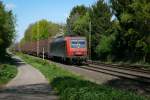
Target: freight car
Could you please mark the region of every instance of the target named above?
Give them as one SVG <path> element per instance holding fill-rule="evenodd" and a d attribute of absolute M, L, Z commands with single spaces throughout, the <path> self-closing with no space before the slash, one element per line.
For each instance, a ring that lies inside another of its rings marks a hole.
<path fill-rule="evenodd" d="M 41 40 L 37 41 L 27 42 L 22 45 L 18 46 L 20 47 L 20 51 L 24 53 L 36 56 L 40 56 L 45 55 L 43 56 L 48 57 L 49 50 L 50 46 L 49 48 L 50 39 L 44 39 L 46 40 Z"/>
<path fill-rule="evenodd" d="M 43 55 L 48 58 L 53 59 L 61 59 L 62 61 L 66 61 L 72 63 L 77 63 L 81 62 L 80 63 L 87 60 L 87 42 L 85 37 L 73 36 L 59 36 L 61 37 L 51 38 L 47 39 L 38 41 L 25 43 L 25 44 L 20 46 L 20 50 L 25 53 L 32 55 L 39 56 L 43 56 Z"/>

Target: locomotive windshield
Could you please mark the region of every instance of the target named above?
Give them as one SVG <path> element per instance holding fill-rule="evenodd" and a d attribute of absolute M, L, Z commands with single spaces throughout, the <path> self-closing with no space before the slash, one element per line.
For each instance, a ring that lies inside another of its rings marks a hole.
<path fill-rule="evenodd" d="M 86 41 L 84 40 L 72 40 L 71 43 L 71 47 L 74 48 L 85 48 L 86 46 Z"/>

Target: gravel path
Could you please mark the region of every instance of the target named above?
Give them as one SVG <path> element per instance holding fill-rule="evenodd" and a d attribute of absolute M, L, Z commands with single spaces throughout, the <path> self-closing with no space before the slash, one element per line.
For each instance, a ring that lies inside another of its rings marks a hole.
<path fill-rule="evenodd" d="M 48 82 L 42 74 L 36 69 L 22 61 L 19 57 L 14 57 L 15 60 L 18 68 L 18 73 L 16 77 L 11 81 L 7 84 L 5 88 L 0 90 L 0 100 L 58 100 L 58 98 L 55 91 L 54 92 L 48 83 Z"/>

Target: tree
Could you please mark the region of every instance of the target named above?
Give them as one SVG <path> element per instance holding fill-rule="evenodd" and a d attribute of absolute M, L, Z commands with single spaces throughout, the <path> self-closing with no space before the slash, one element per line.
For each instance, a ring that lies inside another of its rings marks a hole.
<path fill-rule="evenodd" d="M 115 35 L 113 34 L 109 35 L 111 36 L 102 35 L 100 40 L 99 43 L 96 48 L 96 52 L 101 59 L 104 60 L 112 60 L 112 58 L 110 58 L 112 54 L 113 46 L 113 44 L 115 40 Z"/>
<path fill-rule="evenodd" d="M 89 25 L 90 19 L 88 11 L 83 17 L 77 18 L 79 19 L 75 21 L 73 27 L 74 25 L 74 29 L 72 30 L 73 32 L 74 33 L 81 36 L 86 36 L 88 39 L 89 31 Z"/>
<path fill-rule="evenodd" d="M 4 5 L 3 4 L 1 0 L 0 3 L 0 57 L 1 59 L 4 55 L 5 57 L 6 52 L 6 48 L 8 48 L 11 44 L 12 43 L 15 36 L 15 19 L 13 14 L 12 11 L 8 11 L 6 10 Z"/>
<path fill-rule="evenodd" d="M 81 5 L 79 6 L 74 7 L 70 13 L 70 15 L 68 19 L 67 20 L 67 30 L 68 30 L 67 34 L 71 34 L 80 35 L 84 36 L 85 35 L 85 31 L 81 30 L 81 29 L 83 26 L 84 25 L 88 23 L 84 21 L 87 21 L 87 17 L 88 17 L 87 13 L 88 11 L 88 7 L 83 6 L 85 5 Z"/>
<path fill-rule="evenodd" d="M 102 35 L 108 36 L 111 35 L 111 28 L 112 24 L 111 19 L 112 16 L 110 8 L 103 0 L 100 0 L 90 8 L 83 6 L 84 5 L 74 7 L 71 12 L 69 18 L 67 20 L 67 24 L 69 31 L 68 33 L 73 34 L 79 35 L 82 36 L 86 36 L 88 41 L 90 31 L 90 24 L 91 22 L 91 26 L 92 32 L 91 30 L 92 36 L 92 55 L 95 55 L 92 57 L 96 57 L 97 58 L 100 54 L 98 47 L 99 48 L 100 41 L 102 37 Z"/>
<path fill-rule="evenodd" d="M 39 40 L 46 39 L 57 34 L 58 32 L 59 34 L 60 28 L 64 27 L 60 25 L 52 22 L 48 22 L 47 20 L 41 20 L 39 21 L 34 23 L 29 25 L 29 26 L 26 30 L 24 36 L 23 40 L 22 38 L 22 43 L 24 42 L 31 41 L 35 41 Z"/>
<path fill-rule="evenodd" d="M 102 52 L 97 52 L 96 50 L 98 45 L 101 45 L 99 44 L 101 39 L 103 35 L 107 36 L 111 35 L 111 31 L 110 33 L 112 25 L 111 19 L 112 17 L 111 11 L 109 7 L 103 0 L 99 0 L 95 5 L 93 5 L 91 9 L 89 14 L 90 16 L 90 20 L 92 24 L 92 52 L 93 50 L 92 55 L 100 55 L 98 54 Z"/>
<path fill-rule="evenodd" d="M 143 59 L 144 62 L 149 59 L 148 56 L 150 53 L 149 49 L 150 41 L 149 43 L 150 31 L 150 1 L 148 0 L 128 0 L 124 1 L 120 0 L 111 0 L 112 6 L 113 11 L 119 22 L 120 27 L 119 32 L 120 32 L 117 39 L 119 45 L 118 48 L 123 48 L 121 49 L 120 49 L 122 53 L 122 57 L 126 58 L 131 60 L 131 59 L 135 60 L 139 60 Z M 127 55 L 129 56 L 124 56 Z M 118 53 L 117 55 L 119 55 Z"/>

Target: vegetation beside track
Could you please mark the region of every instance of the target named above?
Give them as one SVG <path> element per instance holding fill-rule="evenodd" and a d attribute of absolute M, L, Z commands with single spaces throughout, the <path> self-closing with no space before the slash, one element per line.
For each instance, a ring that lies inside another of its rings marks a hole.
<path fill-rule="evenodd" d="M 16 76 L 17 72 L 17 68 L 15 66 L 7 64 L 1 64 L 0 67 L 0 85 L 6 84 L 8 82 L 13 78 Z"/>
<path fill-rule="evenodd" d="M 70 34 L 74 33 L 73 34 L 82 36 L 86 36 L 91 42 L 91 55 L 92 60 L 110 61 L 115 62 L 119 61 L 126 62 L 136 63 L 137 62 L 142 64 L 149 63 L 150 63 L 150 34 L 146 34 L 146 33 L 150 33 L 150 27 L 149 23 L 144 23 L 148 20 L 150 20 L 150 0 L 125 0 L 123 3 L 122 0 L 108 0 L 110 2 L 105 2 L 106 0 L 97 0 L 94 4 L 89 7 L 83 6 L 85 5 L 78 5 L 74 7 L 71 11 L 67 20 L 67 31 L 66 33 Z"/>
<path fill-rule="evenodd" d="M 15 31 L 15 27 L 16 23 L 15 17 L 12 10 L 8 10 L 6 6 L 7 5 L 4 5 L 2 0 L 0 0 L 0 61 L 3 60 L 3 59 L 6 55 L 7 54 L 6 50 L 11 44 L 14 40 L 16 35 Z"/>
<path fill-rule="evenodd" d="M 85 80 L 81 77 L 63 69 L 63 68 L 58 67 L 54 64 L 47 61 L 43 61 L 42 59 L 35 57 L 22 54 L 18 54 L 19 56 L 25 60 L 25 61 L 41 71 L 50 82 L 53 88 L 54 88 L 58 91 L 61 100 L 121 100 L 149 100 L 144 97 L 140 96 L 139 96 L 133 93 L 119 90 L 115 89 L 112 88 L 107 86 L 101 85 L 96 84 L 89 81 Z"/>

